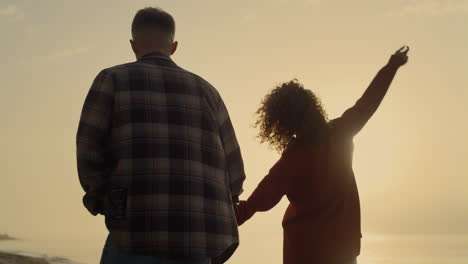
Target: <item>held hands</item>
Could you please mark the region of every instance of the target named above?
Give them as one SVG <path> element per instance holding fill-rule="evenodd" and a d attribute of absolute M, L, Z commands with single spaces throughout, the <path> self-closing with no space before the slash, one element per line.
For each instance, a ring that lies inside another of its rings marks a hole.
<path fill-rule="evenodd" d="M 391 57 L 388 63 L 388 65 L 394 67 L 398 68 L 398 67 L 402 66 L 407 63 L 408 59 L 407 52 L 408 54 L 409 48 L 408 46 L 403 46 L 403 47 L 396 51 Z"/>

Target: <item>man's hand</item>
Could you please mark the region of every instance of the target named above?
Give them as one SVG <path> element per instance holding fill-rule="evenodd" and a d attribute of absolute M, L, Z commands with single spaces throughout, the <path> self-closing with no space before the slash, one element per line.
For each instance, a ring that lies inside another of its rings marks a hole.
<path fill-rule="evenodd" d="M 407 52 L 408 54 L 409 48 L 408 46 L 403 46 L 403 47 L 396 51 L 391 57 L 388 63 L 388 65 L 392 66 L 393 67 L 397 67 L 397 68 L 407 63 L 408 59 Z"/>

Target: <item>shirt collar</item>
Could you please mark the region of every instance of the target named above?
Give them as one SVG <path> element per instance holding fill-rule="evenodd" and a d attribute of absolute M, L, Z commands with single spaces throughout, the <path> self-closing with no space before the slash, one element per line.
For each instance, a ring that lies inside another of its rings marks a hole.
<path fill-rule="evenodd" d="M 157 51 L 153 52 L 151 52 L 144 55 L 137 60 L 137 62 L 142 62 L 152 64 L 157 64 L 171 66 L 177 66 L 173 60 L 167 55 L 161 52 Z"/>
<path fill-rule="evenodd" d="M 162 52 L 158 51 L 153 51 L 155 52 L 150 52 L 142 56 L 137 60 L 141 60 L 149 58 L 163 58 L 171 60 L 170 57 Z"/>

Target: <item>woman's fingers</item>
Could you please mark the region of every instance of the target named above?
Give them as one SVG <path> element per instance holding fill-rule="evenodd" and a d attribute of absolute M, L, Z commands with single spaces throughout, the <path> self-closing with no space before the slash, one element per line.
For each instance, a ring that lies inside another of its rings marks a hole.
<path fill-rule="evenodd" d="M 406 55 L 410 49 L 409 46 L 406 46 L 406 50 L 402 53 Z"/>
<path fill-rule="evenodd" d="M 396 53 L 392 55 L 390 60 L 389 63 L 393 65 L 401 66 L 407 63 L 408 59 L 407 53 L 409 52 L 409 47 L 405 45 L 395 52 Z"/>
<path fill-rule="evenodd" d="M 409 50 L 409 46 L 406 46 L 406 45 L 402 47 L 398 50 L 397 50 L 395 54 L 399 54 L 400 53 L 405 55 L 407 54 Z"/>

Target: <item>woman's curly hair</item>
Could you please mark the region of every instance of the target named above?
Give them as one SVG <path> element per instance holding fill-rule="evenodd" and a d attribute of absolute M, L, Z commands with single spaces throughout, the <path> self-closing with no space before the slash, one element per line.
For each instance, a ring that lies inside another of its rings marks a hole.
<path fill-rule="evenodd" d="M 327 116 L 322 106 L 320 99 L 311 91 L 305 88 L 297 79 L 293 79 L 276 87 L 268 94 L 263 98 L 260 108 L 255 112 L 258 116 L 255 126 L 260 128 L 258 136 L 262 143 L 267 142 L 275 149 L 279 152 L 283 152 L 291 143 L 299 141 L 302 142 L 316 142 L 324 130 L 327 126 Z"/>

